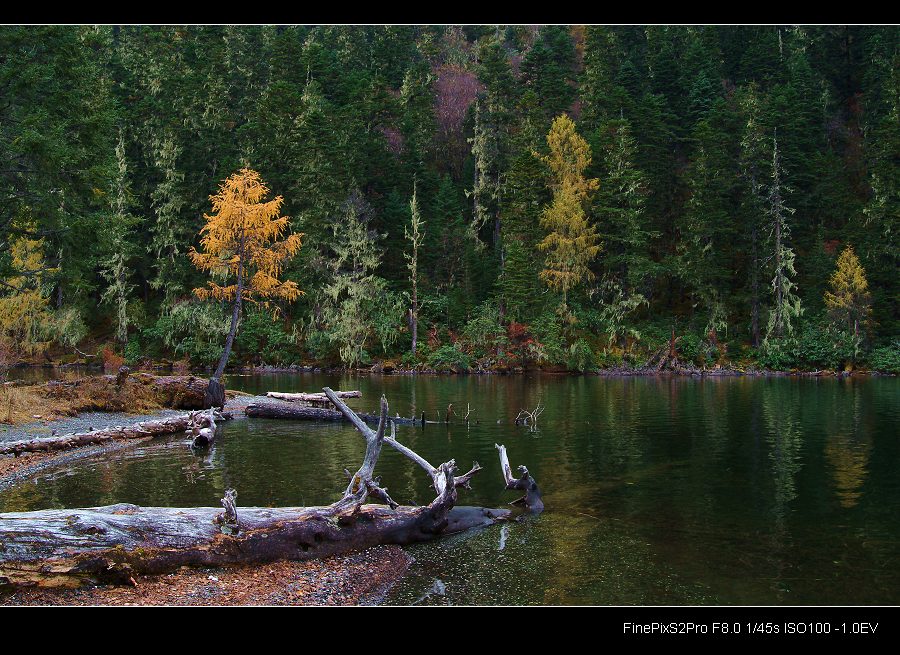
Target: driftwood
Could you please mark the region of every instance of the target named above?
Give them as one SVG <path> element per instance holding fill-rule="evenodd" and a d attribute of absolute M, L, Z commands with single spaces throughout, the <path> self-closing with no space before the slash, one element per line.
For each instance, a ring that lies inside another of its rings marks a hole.
<path fill-rule="evenodd" d="M 544 407 L 539 403 L 534 410 L 530 411 L 523 409 L 521 409 L 515 420 L 515 425 L 526 425 L 530 426 L 532 430 L 536 428 L 538 418 L 544 412 Z"/>
<path fill-rule="evenodd" d="M 171 434 L 197 429 L 198 433 L 210 425 L 211 420 L 208 412 L 193 412 L 160 420 L 138 422 L 132 425 L 111 427 L 87 432 L 0 443 L 0 455 L 19 455 L 26 452 L 47 452 L 102 443 L 112 440 L 133 439 Z M 214 429 L 214 419 L 212 423 Z"/>
<path fill-rule="evenodd" d="M 440 474 L 440 467 L 435 467 L 430 464 L 422 457 L 396 440 L 395 419 L 391 419 L 391 436 L 382 438 L 386 443 L 424 469 L 432 479 L 435 490 L 439 495 L 443 493 L 444 479 Z M 325 392 L 329 398 L 359 431 L 370 430 L 355 412 L 345 405 L 332 390 L 326 387 Z M 475 461 L 471 470 L 462 476 L 453 477 L 454 486 L 469 488 L 469 483 L 472 477 L 483 468 Z"/>
<path fill-rule="evenodd" d="M 260 397 L 250 402 L 245 409 L 245 414 L 252 418 L 263 418 L 297 420 L 332 421 L 344 421 L 349 420 L 340 410 L 317 407 L 308 407 L 289 402 L 278 400 L 270 400 Z M 417 425 L 422 423 L 417 418 L 403 418 L 398 416 L 390 419 L 397 424 Z M 358 413 L 357 416 L 367 423 L 377 424 L 379 416 L 366 413 Z"/>
<path fill-rule="evenodd" d="M 325 393 L 286 393 L 269 391 L 266 395 L 267 397 L 294 402 L 307 402 L 318 403 L 327 402 L 328 399 Z M 354 390 L 352 391 L 342 391 L 332 392 L 341 398 L 358 398 L 362 397 L 362 391 Z"/>
<path fill-rule="evenodd" d="M 222 502 L 226 512 L 213 508 L 145 508 L 123 504 L 97 508 L 42 511 L 0 514 L 0 581 L 12 585 L 73 586 L 87 582 L 134 583 L 134 574 L 161 574 L 185 566 L 214 566 L 263 563 L 283 559 L 310 559 L 386 543 L 407 544 L 507 519 L 510 511 L 472 507 L 455 507 L 458 486 L 466 486 L 479 467 L 458 478 L 453 460 L 434 467 L 392 437 L 384 437 L 388 422 L 388 403 L 383 396 L 377 431 L 372 429 L 337 397 L 335 403 L 366 440 L 366 455 L 339 500 L 325 507 L 283 508 L 236 508 L 236 492 L 229 490 Z M 385 441 L 429 472 L 437 496 L 427 505 L 414 507 L 400 506 L 392 500 L 373 472 Z M 369 496 L 381 499 L 386 505 L 365 504 Z"/>
<path fill-rule="evenodd" d="M 494 444 L 498 451 L 506 488 L 512 490 L 524 490 L 526 495 L 510 504 L 524 505 L 530 511 L 536 513 L 543 511 L 544 507 L 540 490 L 536 482 L 530 475 L 527 468 L 523 465 L 518 467 L 521 477 L 515 478 L 512 474 L 505 446 Z"/>
<path fill-rule="evenodd" d="M 217 432 L 217 428 L 216 421 L 224 418 L 223 414 L 214 408 L 201 412 L 193 412 L 191 422 L 185 432 L 193 437 L 192 446 L 195 448 L 202 448 L 210 445 L 215 439 Z"/>

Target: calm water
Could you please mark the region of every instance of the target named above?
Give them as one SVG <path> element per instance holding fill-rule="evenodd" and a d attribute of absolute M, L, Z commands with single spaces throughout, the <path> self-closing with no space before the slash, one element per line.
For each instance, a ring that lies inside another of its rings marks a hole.
<path fill-rule="evenodd" d="M 231 377 L 227 386 L 249 391 L 360 388 L 365 396 L 350 406 L 374 412 L 380 392 L 388 395 L 392 413 L 442 415 L 450 402 L 461 418 L 468 402 L 476 424 L 398 428 L 398 437 L 436 464 L 453 457 L 465 471 L 474 459 L 484 466 L 470 491 L 462 490 L 460 503 L 502 506 L 516 497 L 503 489 L 494 443 L 506 444 L 514 467 L 525 462 L 543 488 L 547 510 L 543 515 L 408 548 L 416 560 L 410 575 L 392 590 L 389 602 L 430 604 L 503 603 L 574 604 L 898 604 L 900 596 L 900 380 L 728 379 L 553 377 L 344 377 L 305 374 Z M 336 500 L 346 483 L 342 469 L 357 466 L 364 442 L 350 426 L 242 419 L 227 424 L 212 451 L 193 456 L 180 437 L 54 471 L 0 494 L 0 511 L 100 505 L 118 502 L 168 506 L 216 505 L 226 486 L 238 489 L 238 506 L 321 504 Z M 404 503 L 427 503 L 432 495 L 427 476 L 392 450 L 384 449 L 378 468 L 394 499 Z M 537 430 L 511 424 L 519 409 L 545 405 Z"/>

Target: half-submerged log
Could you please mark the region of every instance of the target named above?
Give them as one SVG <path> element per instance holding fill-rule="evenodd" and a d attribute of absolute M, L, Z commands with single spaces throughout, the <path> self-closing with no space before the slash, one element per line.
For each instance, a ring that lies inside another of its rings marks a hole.
<path fill-rule="evenodd" d="M 217 428 L 216 421 L 224 418 L 223 414 L 216 408 L 212 408 L 203 412 L 192 412 L 192 418 L 186 431 L 193 438 L 192 445 L 195 448 L 203 448 L 209 446 L 215 439 L 217 432 Z"/>
<path fill-rule="evenodd" d="M 540 490 L 536 482 L 530 475 L 526 466 L 519 466 L 520 478 L 515 478 L 512 473 L 505 446 L 494 444 L 499 452 L 501 467 L 507 489 L 524 491 L 525 495 L 510 504 L 523 505 L 530 511 L 536 513 L 543 511 L 544 507 Z"/>
<path fill-rule="evenodd" d="M 321 403 L 328 400 L 326 394 L 321 392 L 315 393 L 288 393 L 271 391 L 266 394 L 267 397 L 293 402 L 300 402 Z M 335 391 L 334 394 L 341 398 L 359 398 L 363 396 L 360 390 L 353 390 L 351 391 Z"/>
<path fill-rule="evenodd" d="M 331 421 L 345 421 L 350 420 L 340 410 L 318 407 L 309 407 L 290 402 L 263 397 L 259 397 L 250 402 L 245 409 L 245 414 L 252 418 L 262 418 L 296 420 Z M 417 418 L 403 418 L 398 416 L 390 419 L 393 423 L 414 425 L 421 424 Z M 358 413 L 357 416 L 367 423 L 377 424 L 380 416 L 366 413 Z"/>
<path fill-rule="evenodd" d="M 191 412 L 191 413 L 153 421 L 144 421 L 125 426 L 116 426 L 86 432 L 8 442 L 0 442 L 0 455 L 18 455 L 28 452 L 48 452 L 103 443 L 109 441 L 159 436 L 188 431 L 196 427 L 200 431 L 210 425 L 211 419 L 207 412 Z"/>
<path fill-rule="evenodd" d="M 378 428 L 373 430 L 338 398 L 336 403 L 366 440 L 365 457 L 338 501 L 325 507 L 281 508 L 236 508 L 236 492 L 229 490 L 222 502 L 226 512 L 216 508 L 145 508 L 124 504 L 85 509 L 55 510 L 0 514 L 0 582 L 12 585 L 75 586 L 88 582 L 133 583 L 135 574 L 159 574 L 185 566 L 215 566 L 264 563 L 282 559 L 311 559 L 385 543 L 406 544 L 501 521 L 511 515 L 508 510 L 455 506 L 458 486 L 466 486 L 477 468 L 462 476 L 455 476 L 456 466 L 452 460 L 434 468 L 405 445 L 400 449 L 395 437 L 384 437 L 388 419 L 388 403 L 382 396 Z M 398 506 L 373 473 L 385 440 L 428 471 L 437 495 L 427 506 Z M 370 495 L 386 504 L 366 504 Z"/>

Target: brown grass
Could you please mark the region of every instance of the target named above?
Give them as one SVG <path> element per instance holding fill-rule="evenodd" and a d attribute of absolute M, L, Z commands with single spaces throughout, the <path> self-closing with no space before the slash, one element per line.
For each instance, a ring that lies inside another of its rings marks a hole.
<path fill-rule="evenodd" d="M 139 379 L 130 378 L 119 388 L 112 379 L 102 376 L 92 377 L 41 385 L 23 386 L 4 386 L 0 392 L 0 422 L 14 425 L 39 420 L 52 420 L 77 414 L 84 411 L 125 412 L 141 413 L 161 409 L 163 405 L 152 385 L 143 383 Z"/>
<path fill-rule="evenodd" d="M 117 372 L 122 365 L 124 365 L 125 358 L 115 352 L 112 346 L 107 345 L 102 349 L 102 354 L 104 369 L 107 372 L 113 373 Z"/>

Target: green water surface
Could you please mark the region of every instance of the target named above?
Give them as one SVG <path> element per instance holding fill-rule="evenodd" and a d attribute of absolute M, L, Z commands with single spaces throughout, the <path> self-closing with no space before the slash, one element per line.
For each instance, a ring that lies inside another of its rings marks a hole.
<path fill-rule="evenodd" d="M 387 602 L 405 604 L 899 604 L 900 593 L 900 380 L 893 378 L 853 379 L 725 378 L 719 379 L 538 376 L 350 376 L 296 374 L 228 377 L 226 386 L 253 392 L 317 390 L 324 386 L 361 389 L 364 395 L 350 406 L 374 412 L 381 392 L 389 398 L 392 413 L 442 418 L 452 402 L 455 425 L 398 426 L 398 437 L 435 464 L 454 458 L 465 471 L 475 459 L 485 468 L 460 495 L 460 503 L 502 507 L 516 496 L 504 490 L 494 443 L 506 444 L 513 466 L 526 463 L 544 491 L 544 514 L 407 548 L 416 560 L 409 573 L 392 591 Z M 326 504 L 337 499 L 346 483 L 343 469 L 359 466 L 364 443 L 351 426 L 253 419 L 226 423 L 212 450 L 192 454 L 181 436 L 51 470 L 0 494 L 0 511 L 92 506 L 121 502 L 161 506 L 217 506 L 225 488 L 238 489 L 238 506 Z M 427 503 L 433 495 L 427 475 L 387 447 L 377 467 L 392 496 L 401 503 Z M 544 405 L 536 430 L 512 424 L 519 409 Z M 470 425 L 459 424 L 469 404 Z"/>

